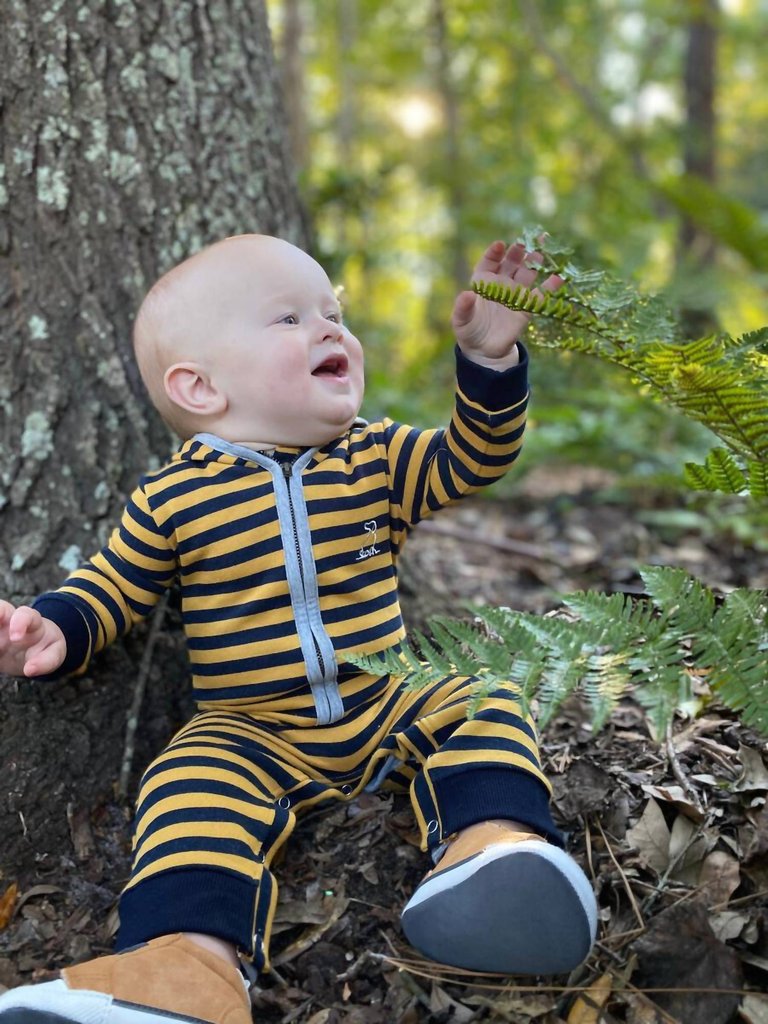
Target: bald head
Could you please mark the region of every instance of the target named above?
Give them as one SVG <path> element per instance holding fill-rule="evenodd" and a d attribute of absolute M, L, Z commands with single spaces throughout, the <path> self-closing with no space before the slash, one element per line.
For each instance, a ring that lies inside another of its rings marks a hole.
<path fill-rule="evenodd" d="M 176 407 L 166 393 L 164 378 L 169 366 L 184 361 L 193 361 L 205 366 L 215 357 L 217 344 L 225 340 L 232 324 L 238 321 L 254 293 L 275 291 L 284 280 L 308 274 L 329 284 L 322 268 L 306 253 L 284 240 L 260 234 L 246 234 L 227 238 L 200 251 L 161 277 L 150 290 L 138 311 L 133 332 L 134 349 L 140 372 L 152 400 L 165 420 L 183 438 L 201 428 L 190 414 Z"/>

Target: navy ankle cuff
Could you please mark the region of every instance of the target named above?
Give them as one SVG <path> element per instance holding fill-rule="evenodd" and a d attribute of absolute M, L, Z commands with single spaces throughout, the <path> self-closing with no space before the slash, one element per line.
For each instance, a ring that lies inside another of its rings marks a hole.
<path fill-rule="evenodd" d="M 549 794 L 545 786 L 529 772 L 511 767 L 486 767 L 469 769 L 457 767 L 453 770 L 441 768 L 439 778 L 432 778 L 436 802 L 442 825 L 443 835 L 447 836 L 471 825 L 494 818 L 511 819 L 521 822 L 559 847 L 564 847 L 563 837 L 553 822 L 549 806 Z"/>
<path fill-rule="evenodd" d="M 260 934 L 254 935 L 254 928 L 257 883 L 216 869 L 178 868 L 149 878 L 124 892 L 120 900 L 120 926 L 115 945 L 116 951 L 121 952 L 162 935 L 180 932 L 197 932 L 215 936 L 231 943 L 247 955 L 258 958 L 261 945 Z"/>

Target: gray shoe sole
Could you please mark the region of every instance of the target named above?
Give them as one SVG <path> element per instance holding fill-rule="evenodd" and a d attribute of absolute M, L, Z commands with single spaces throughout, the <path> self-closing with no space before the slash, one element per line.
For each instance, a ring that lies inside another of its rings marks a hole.
<path fill-rule="evenodd" d="M 529 975 L 557 974 L 572 970 L 586 958 L 595 940 L 598 907 L 589 881 L 574 860 L 562 850 L 542 842 L 526 841 L 513 844 L 497 843 L 476 856 L 432 876 L 420 885 L 403 911 L 401 921 L 407 939 L 418 950 L 437 962 L 470 970 Z"/>
<path fill-rule="evenodd" d="M 176 1014 L 148 1007 L 114 1001 L 107 1013 L 110 1020 L 118 1013 L 121 1020 L 134 1020 L 138 1023 L 149 1021 L 167 1020 L 171 1024 L 210 1024 L 203 1019 Z M 18 1006 L 0 1010 L 0 1024 L 80 1024 L 83 1018 L 66 1015 L 53 1010 L 39 1009 L 28 1006 Z M 86 1019 L 96 1019 L 92 1014 Z"/>
<path fill-rule="evenodd" d="M 18 1007 L 4 1011 L 0 1011 L 0 1019 L 3 1024 L 78 1024 L 71 1017 L 67 1017 L 57 1013 L 43 1010 L 37 1010 L 29 1008 Z"/>

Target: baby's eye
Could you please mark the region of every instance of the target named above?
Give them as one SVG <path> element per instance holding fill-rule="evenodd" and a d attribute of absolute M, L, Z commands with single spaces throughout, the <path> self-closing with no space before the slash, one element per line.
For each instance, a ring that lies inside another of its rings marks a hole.
<path fill-rule="evenodd" d="M 288 324 L 295 325 L 299 323 L 299 317 L 295 314 L 291 313 L 285 315 L 281 317 L 279 322 Z"/>
<path fill-rule="evenodd" d="M 342 322 L 342 318 L 341 314 L 334 312 L 330 312 L 326 314 L 326 319 L 334 323 L 340 324 Z"/>

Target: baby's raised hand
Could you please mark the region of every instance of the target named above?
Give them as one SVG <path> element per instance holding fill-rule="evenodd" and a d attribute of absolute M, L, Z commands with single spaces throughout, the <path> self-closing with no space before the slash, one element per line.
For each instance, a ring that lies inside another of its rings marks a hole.
<path fill-rule="evenodd" d="M 33 677 L 54 672 L 64 661 L 66 654 L 66 642 L 63 632 L 55 623 L 42 617 L 38 611 L 26 606 L 15 607 L 7 601 L 0 601 L 0 673 L 9 675 Z"/>
<path fill-rule="evenodd" d="M 500 304 L 482 298 L 472 291 L 464 291 L 458 295 L 453 309 L 452 322 L 457 342 L 462 351 L 473 361 L 499 369 L 514 365 L 518 360 L 516 344 L 530 319 L 528 314 L 507 309 Z M 530 265 L 542 262 L 539 254 L 527 251 L 522 244 L 507 245 L 498 240 L 488 247 L 473 270 L 472 281 L 482 280 L 499 283 L 513 288 L 519 285 L 529 287 L 536 281 L 537 271 Z M 541 285 L 542 290 L 555 291 L 563 282 L 559 276 L 551 275 Z"/>

